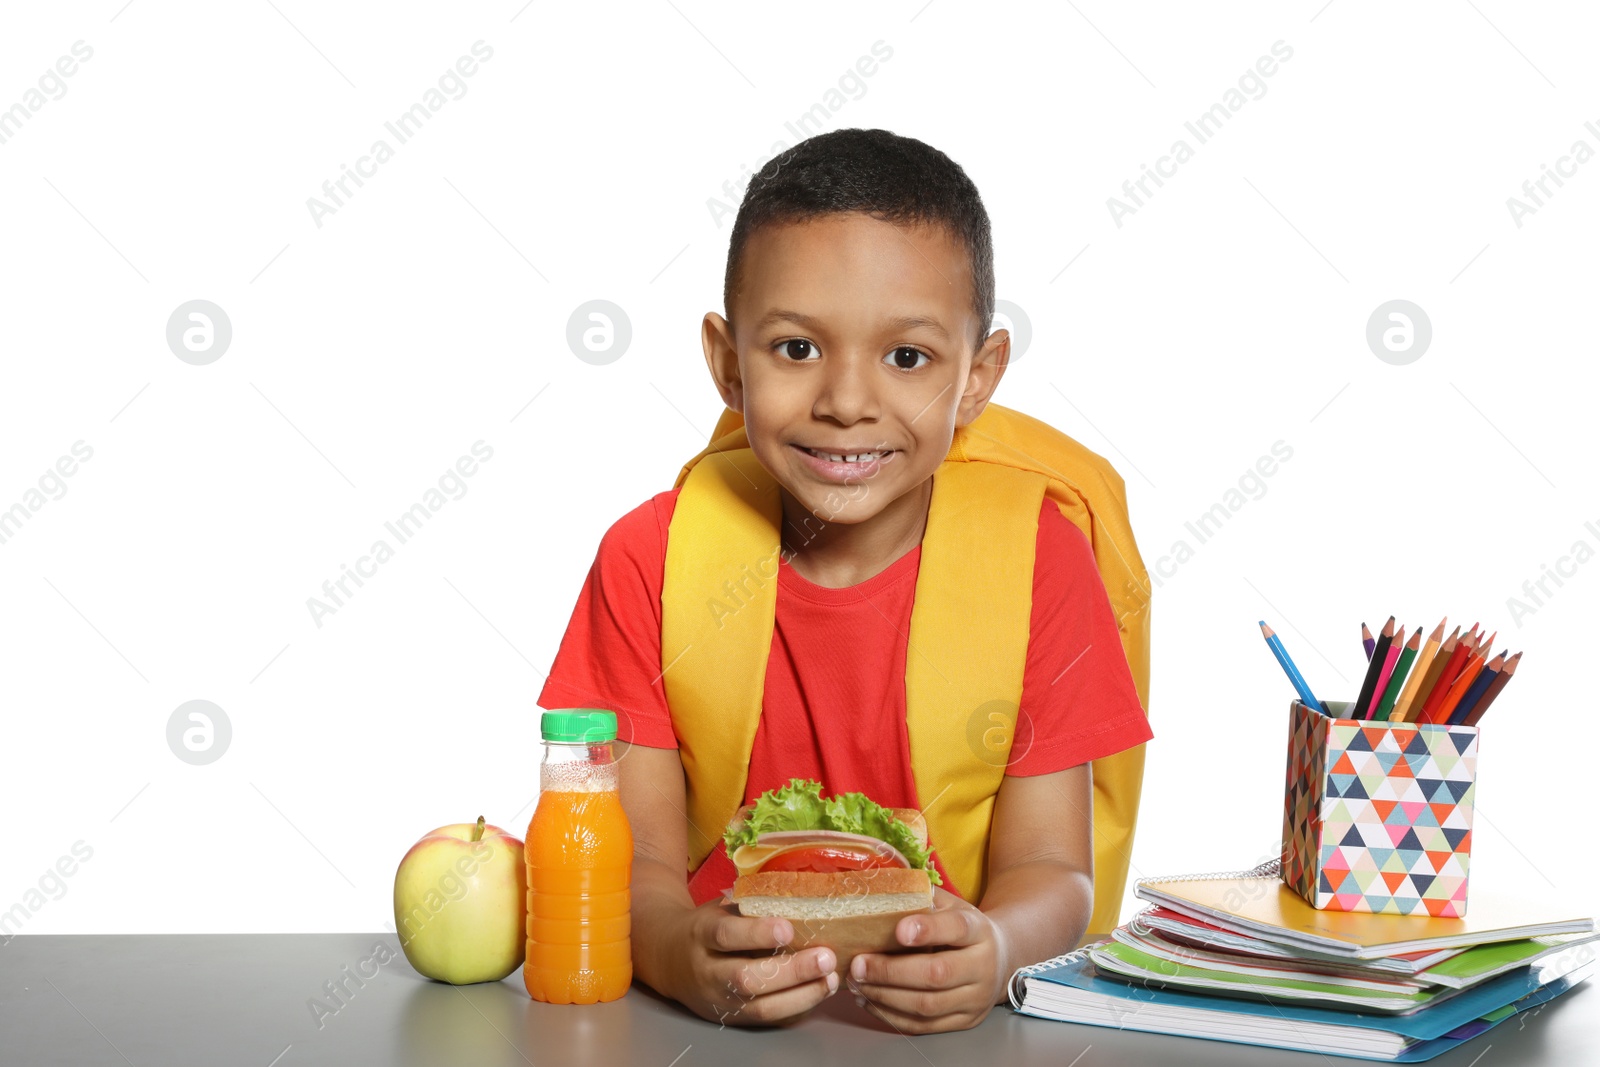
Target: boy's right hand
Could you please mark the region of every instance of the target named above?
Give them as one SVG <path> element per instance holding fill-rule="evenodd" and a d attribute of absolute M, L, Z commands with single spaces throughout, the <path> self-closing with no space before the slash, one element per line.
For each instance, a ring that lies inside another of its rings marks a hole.
<path fill-rule="evenodd" d="M 793 1022 L 839 989 L 835 955 L 830 948 L 814 946 L 793 953 L 784 947 L 795 937 L 791 921 L 779 918 L 743 916 L 718 901 L 710 901 L 685 913 L 681 944 L 687 944 L 686 987 L 680 987 L 680 1000 L 701 1017 L 727 1025 L 762 1026 Z"/>
<path fill-rule="evenodd" d="M 636 845 L 630 890 L 635 978 L 703 1018 L 727 1025 L 758 1026 L 779 1024 L 799 1018 L 839 988 L 834 951 L 817 945 L 797 952 L 785 948 L 796 936 L 791 922 L 782 919 L 745 916 L 716 899 L 695 907 L 687 887 L 685 860 L 688 854 L 685 778 L 678 749 L 619 744 L 620 792 Z"/>

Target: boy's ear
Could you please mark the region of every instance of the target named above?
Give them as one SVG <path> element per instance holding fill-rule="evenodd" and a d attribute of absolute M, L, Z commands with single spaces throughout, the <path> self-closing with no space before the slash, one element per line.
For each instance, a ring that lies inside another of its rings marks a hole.
<path fill-rule="evenodd" d="M 956 426 L 966 426 L 976 419 L 984 410 L 1008 364 L 1010 347 L 1009 331 L 1002 328 L 991 333 L 972 357 L 965 388 L 958 405 Z"/>
<path fill-rule="evenodd" d="M 711 311 L 704 317 L 702 325 L 702 343 L 708 368 L 726 407 L 743 414 L 743 389 L 736 346 L 731 328 L 725 318 Z"/>

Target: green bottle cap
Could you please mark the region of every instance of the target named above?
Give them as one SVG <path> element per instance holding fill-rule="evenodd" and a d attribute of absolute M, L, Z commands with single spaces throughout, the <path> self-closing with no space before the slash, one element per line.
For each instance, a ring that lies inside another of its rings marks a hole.
<path fill-rule="evenodd" d="M 600 743 L 615 740 L 617 733 L 617 721 L 615 713 L 609 710 L 584 708 L 546 711 L 541 716 L 541 729 L 542 739 L 547 742 L 574 743 Z"/>

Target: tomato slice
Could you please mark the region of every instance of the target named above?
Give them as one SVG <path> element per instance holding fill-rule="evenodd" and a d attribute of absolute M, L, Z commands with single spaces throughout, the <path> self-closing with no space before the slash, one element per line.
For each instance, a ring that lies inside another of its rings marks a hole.
<path fill-rule="evenodd" d="M 773 857 L 759 868 L 764 872 L 786 872 L 805 871 L 823 873 L 836 873 L 841 871 L 897 867 L 901 865 L 892 858 L 851 849 L 825 846 L 816 846 L 790 850 Z"/>

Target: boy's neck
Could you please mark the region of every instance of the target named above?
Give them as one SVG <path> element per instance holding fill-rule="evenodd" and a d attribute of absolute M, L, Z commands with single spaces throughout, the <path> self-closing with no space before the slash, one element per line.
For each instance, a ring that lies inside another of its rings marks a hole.
<path fill-rule="evenodd" d="M 785 560 L 803 577 L 814 584 L 831 588 L 842 588 L 859 584 L 878 574 L 921 543 L 931 500 L 932 478 L 899 497 L 871 518 L 855 523 L 829 522 L 813 514 L 781 487 L 783 523 L 781 534 Z"/>

